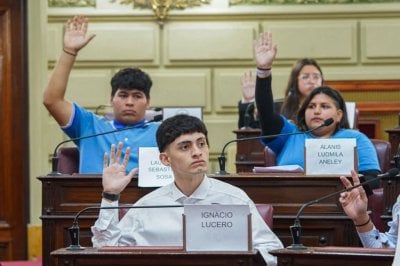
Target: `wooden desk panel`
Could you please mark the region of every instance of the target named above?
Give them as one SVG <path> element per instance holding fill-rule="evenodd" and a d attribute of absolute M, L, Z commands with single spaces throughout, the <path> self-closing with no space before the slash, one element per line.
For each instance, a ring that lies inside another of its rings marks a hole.
<path fill-rule="evenodd" d="M 286 246 L 292 244 L 289 228 L 293 224 L 296 213 L 304 203 L 343 189 L 338 176 L 322 177 L 308 177 L 301 174 L 247 174 L 243 175 L 211 176 L 241 188 L 257 203 L 271 203 L 274 207 L 274 230 Z M 71 226 L 75 215 L 81 210 L 86 207 L 100 204 L 102 187 L 101 175 L 80 175 L 74 176 L 65 175 L 61 176 L 42 176 L 38 178 L 42 183 L 42 200 L 43 260 L 43 266 L 54 265 L 49 255 L 51 251 L 69 246 L 70 242 L 67 229 Z M 358 239 L 354 227 L 349 219 L 344 215 L 337 198 L 333 197 L 315 205 L 307 207 L 301 217 L 301 221 L 304 244 L 311 246 L 339 245 L 346 246 L 358 246 Z M 97 217 L 98 211 L 94 210 L 82 214 L 79 219 L 80 232 L 81 236 L 80 243 L 84 246 L 91 246 L 91 234 L 90 229 Z M 152 188 L 137 188 L 137 179 L 133 179 L 121 196 L 121 203 L 132 203 L 147 193 L 153 190 Z"/>
<path fill-rule="evenodd" d="M 220 266 L 228 266 L 239 265 L 243 266 L 266 265 L 259 253 L 255 251 L 253 252 L 196 252 L 152 250 L 120 251 L 99 251 L 94 248 L 87 248 L 81 251 L 69 251 L 65 249 L 60 249 L 53 252 L 51 254 L 57 266 L 90 266 L 111 265 L 115 266 L 124 265 L 144 265 L 148 266 L 169 265 L 175 265 Z"/>
<path fill-rule="evenodd" d="M 369 249 L 361 248 L 339 247 L 328 247 L 324 248 L 310 247 L 305 250 L 295 250 L 283 249 L 271 251 L 270 253 L 278 257 L 278 266 L 294 266 L 317 265 L 336 266 L 340 265 L 363 266 L 391 266 L 394 258 L 395 249 Z"/>
<path fill-rule="evenodd" d="M 237 142 L 236 163 L 236 172 L 241 173 L 252 172 L 254 166 L 265 166 L 264 155 L 264 146 L 260 142 L 260 140 L 251 140 L 247 141 Z M 247 129 L 243 130 L 235 130 L 236 138 L 238 139 L 250 137 L 256 137 L 260 136 L 260 129 Z"/>

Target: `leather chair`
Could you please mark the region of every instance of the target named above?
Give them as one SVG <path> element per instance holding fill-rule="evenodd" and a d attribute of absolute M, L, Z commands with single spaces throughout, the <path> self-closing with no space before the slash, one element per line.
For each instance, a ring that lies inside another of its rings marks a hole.
<path fill-rule="evenodd" d="M 79 151 L 77 147 L 60 147 L 57 153 L 59 158 L 58 162 L 57 169 L 59 173 L 64 174 L 71 174 L 78 173 L 79 171 Z"/>
<path fill-rule="evenodd" d="M 385 225 L 381 218 L 384 213 L 384 192 L 383 188 L 373 189 L 373 194 L 369 196 L 368 201 L 368 209 L 371 211 L 370 216 L 372 221 L 377 229 L 381 231 L 385 231 Z M 390 169 L 391 165 L 390 164 L 391 144 L 384 140 L 375 139 L 371 139 L 376 149 L 378 158 L 380 165 L 382 173 L 386 172 Z"/>
<path fill-rule="evenodd" d="M 273 227 L 273 206 L 270 204 L 259 203 L 255 205 L 260 214 L 263 219 L 268 226 L 272 229 Z M 128 209 L 119 209 L 119 219 L 123 219 L 121 218 L 127 213 Z"/>
<path fill-rule="evenodd" d="M 273 227 L 273 206 L 272 204 L 258 203 L 257 202 L 256 207 L 261 216 L 265 222 L 269 227 L 271 230 Z"/>

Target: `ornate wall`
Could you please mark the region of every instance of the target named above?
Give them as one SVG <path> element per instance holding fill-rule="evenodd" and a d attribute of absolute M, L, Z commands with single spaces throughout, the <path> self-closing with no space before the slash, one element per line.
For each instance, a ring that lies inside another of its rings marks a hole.
<path fill-rule="evenodd" d="M 63 25 L 66 20 L 76 14 L 87 15 L 90 20 L 89 30 L 97 35 L 87 48 L 80 52 L 68 86 L 68 98 L 94 110 L 100 105 L 109 103 L 109 80 L 120 67 L 138 66 L 149 72 L 154 82 L 151 97 L 151 106 L 202 106 L 204 111 L 204 119 L 210 132 L 212 166 L 209 172 L 214 173 L 217 169 L 216 158 L 225 142 L 236 137 L 232 132 L 237 126 L 237 102 L 240 98 L 239 76 L 245 71 L 254 69 L 252 42 L 263 30 L 271 30 L 278 45 L 278 55 L 273 70 L 273 88 L 276 97 L 282 97 L 291 65 L 297 59 L 303 57 L 315 57 L 321 65 L 327 80 L 355 80 L 398 79 L 400 71 L 400 21 L 399 15 L 400 3 L 325 4 L 320 1 L 278 4 L 278 1 L 214 1 L 182 1 L 199 5 L 182 9 L 170 8 L 166 20 L 160 21 L 151 8 L 139 7 L 143 1 L 110 1 L 106 0 L 76 1 L 62 1 L 48 0 L 49 6 L 46 13 L 47 23 L 44 33 L 47 39 L 44 49 L 48 64 L 48 76 L 62 48 Z M 44 112 L 43 133 L 31 135 L 31 142 L 39 141 L 44 154 L 49 156 L 55 147 L 64 137 L 53 119 L 44 111 L 44 107 L 34 106 Z M 377 91 L 364 93 L 357 91 L 345 94 L 348 100 L 365 101 L 400 102 L 400 92 L 395 90 L 381 92 Z M 398 125 L 397 115 L 371 112 L 365 114 L 365 118 L 379 121 L 382 139 L 387 137 L 383 130 Z M 47 161 L 40 174 L 49 172 L 50 166 Z"/>

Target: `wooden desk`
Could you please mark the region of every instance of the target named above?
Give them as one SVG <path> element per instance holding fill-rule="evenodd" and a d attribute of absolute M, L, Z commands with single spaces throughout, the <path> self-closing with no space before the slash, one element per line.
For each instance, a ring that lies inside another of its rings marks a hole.
<path fill-rule="evenodd" d="M 254 166 L 265 166 L 264 155 L 264 146 L 260 142 L 260 140 L 252 140 L 248 141 L 237 142 L 236 163 L 236 172 L 239 173 L 252 172 Z M 260 129 L 245 129 L 241 130 L 235 130 L 236 138 L 238 139 L 252 137 L 256 137 L 260 136 Z"/>
<path fill-rule="evenodd" d="M 159 250 L 135 250 L 105 251 L 100 251 L 94 248 L 89 248 L 79 251 L 70 251 L 63 248 L 52 252 L 51 255 L 54 259 L 54 265 L 61 266 L 90 266 L 111 265 L 115 266 L 124 265 L 144 265 L 148 266 L 169 265 L 208 265 L 212 266 L 216 265 L 227 266 L 239 265 L 244 266 L 261 265 L 265 265 L 264 260 L 258 252 L 197 252 Z"/>
<path fill-rule="evenodd" d="M 255 203 L 271 203 L 274 207 L 274 225 L 273 230 L 286 246 L 292 243 L 289 227 L 293 224 L 296 213 L 303 204 L 342 189 L 342 184 L 337 176 L 311 177 L 300 174 L 244 174 L 238 175 L 215 176 L 219 179 L 241 188 L 252 198 Z M 100 204 L 101 198 L 102 184 L 100 175 L 80 175 L 76 176 L 65 175 L 61 176 L 42 176 L 38 178 L 42 183 L 42 208 L 43 266 L 53 265 L 49 255 L 51 251 L 71 245 L 67 229 L 71 226 L 76 213 L 86 207 Z M 345 216 L 337 199 L 333 197 L 305 209 L 301 217 L 302 233 L 302 243 L 308 246 L 331 246 L 335 245 L 346 246 L 359 246 L 359 241 L 352 222 Z M 89 211 L 79 217 L 80 235 L 80 243 L 84 246 L 91 246 L 91 233 L 90 229 L 97 217 L 99 211 Z M 133 179 L 121 196 L 121 203 L 132 203 L 153 189 L 150 188 L 137 188 L 137 179 Z"/>
<path fill-rule="evenodd" d="M 305 250 L 293 250 L 283 249 L 271 251 L 270 253 L 278 257 L 278 266 L 291 266 L 318 265 L 335 266 L 340 265 L 363 266 L 391 266 L 394 258 L 395 250 L 393 249 L 371 249 L 361 248 L 339 247 L 326 247 L 324 248 L 310 247 Z"/>

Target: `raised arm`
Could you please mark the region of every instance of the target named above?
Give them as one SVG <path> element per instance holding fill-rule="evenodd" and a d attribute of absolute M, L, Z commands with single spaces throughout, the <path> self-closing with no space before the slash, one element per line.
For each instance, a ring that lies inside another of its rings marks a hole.
<path fill-rule="evenodd" d="M 242 99 L 239 101 L 238 108 L 239 113 L 238 128 L 243 128 L 241 127 L 248 126 L 254 128 L 259 128 L 258 122 L 258 118 L 257 120 L 254 115 L 255 103 L 255 77 L 253 76 L 251 70 L 243 74 L 240 79 L 240 82 L 242 94 Z"/>
<path fill-rule="evenodd" d="M 75 16 L 72 20 L 68 20 L 65 25 L 64 44 L 63 50 L 57 62 L 43 95 L 43 103 L 50 113 L 61 127 L 67 124 L 70 118 L 72 111 L 72 104 L 64 98 L 68 82 L 69 76 L 79 50 L 86 46 L 95 36 L 94 34 L 87 34 L 88 24 L 88 19 L 82 16 Z"/>
<path fill-rule="evenodd" d="M 277 52 L 277 46 L 272 43 L 272 34 L 269 32 L 263 32 L 254 45 L 257 70 L 256 88 L 255 97 L 262 131 L 262 135 L 276 134 L 280 132 L 283 125 L 283 121 L 279 114 L 274 113 L 274 107 L 272 90 L 271 85 L 272 78 L 271 77 L 271 68 Z"/>
<path fill-rule="evenodd" d="M 365 191 L 362 186 L 341 194 L 339 200 L 342 206 L 344 211 L 350 219 L 352 219 L 359 233 L 367 232 L 373 229 L 373 225 L 367 212 L 368 199 Z M 342 176 L 340 178 L 345 188 L 350 188 L 353 186 L 346 177 Z M 356 185 L 360 184 L 360 181 L 358 175 L 355 171 L 352 171 L 353 184 Z"/>

